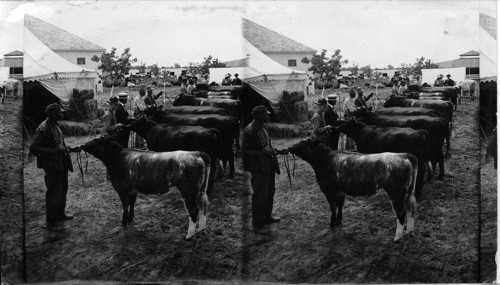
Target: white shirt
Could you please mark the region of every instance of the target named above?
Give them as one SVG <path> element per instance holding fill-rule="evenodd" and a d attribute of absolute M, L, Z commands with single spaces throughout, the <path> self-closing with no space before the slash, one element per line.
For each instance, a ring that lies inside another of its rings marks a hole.
<path fill-rule="evenodd" d="M 146 106 L 144 102 L 143 97 L 142 97 L 139 95 L 137 95 L 134 99 L 134 104 L 135 108 L 137 108 L 141 111 L 145 110 L 146 108 Z"/>

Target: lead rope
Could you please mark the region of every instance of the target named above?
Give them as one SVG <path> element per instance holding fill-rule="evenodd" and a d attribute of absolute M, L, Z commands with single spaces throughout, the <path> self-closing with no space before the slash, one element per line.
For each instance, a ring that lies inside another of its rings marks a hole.
<path fill-rule="evenodd" d="M 81 152 L 80 150 L 77 154 L 77 161 L 80 172 L 82 179 L 82 186 L 85 187 L 84 176 L 84 174 L 82 162 Z M 85 172 L 86 173 L 87 173 L 88 165 L 88 155 L 86 151 L 84 151 L 85 155 L 86 155 Z"/>
<path fill-rule="evenodd" d="M 293 163 L 292 176 L 290 173 L 290 164 L 288 154 L 285 154 L 283 158 L 284 165 L 287 172 L 287 174 L 289 181 L 291 191 L 293 191 L 292 179 L 290 178 L 293 176 L 295 176 L 296 160 L 294 155 L 292 153 Z"/>

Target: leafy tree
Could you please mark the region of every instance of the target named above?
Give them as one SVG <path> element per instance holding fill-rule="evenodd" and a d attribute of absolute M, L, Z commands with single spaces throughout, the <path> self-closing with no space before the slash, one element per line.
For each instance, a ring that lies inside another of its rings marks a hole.
<path fill-rule="evenodd" d="M 139 73 L 144 74 L 146 73 L 146 63 L 142 62 L 141 63 L 139 67 L 138 66 L 139 72 Z"/>
<path fill-rule="evenodd" d="M 116 53 L 116 49 L 117 48 L 113 47 L 110 52 L 102 52 L 100 57 L 96 55 L 92 57 L 92 61 L 101 63 L 98 67 L 104 73 L 108 73 L 112 80 L 119 80 L 124 78 L 125 74 L 129 72 L 132 63 L 136 62 L 137 60 L 136 58 L 132 58 L 132 54 L 130 54 L 130 48 L 125 48 L 123 53 L 119 57 Z"/>
<path fill-rule="evenodd" d="M 356 75 L 358 75 L 359 71 L 359 66 L 357 64 L 353 63 L 353 66 L 351 68 L 351 74 Z"/>
<path fill-rule="evenodd" d="M 160 67 L 159 69 L 158 64 L 154 64 L 149 67 L 149 68 L 151 72 L 151 74 L 157 77 L 160 73 Z"/>
<path fill-rule="evenodd" d="M 416 59 L 417 61 L 413 66 L 413 67 L 410 74 L 415 75 L 413 76 L 422 75 L 422 69 L 428 69 L 437 68 L 440 66 L 437 64 L 433 63 L 431 59 L 424 59 L 426 58 L 422 56 L 422 57 Z"/>
<path fill-rule="evenodd" d="M 204 60 L 201 64 L 197 63 L 194 63 L 190 62 L 189 65 L 188 69 L 191 74 L 208 74 L 209 72 L 209 68 L 224 67 L 226 66 L 226 64 L 221 62 L 216 58 L 213 58 L 210 54 L 209 56 L 204 58 Z"/>
<path fill-rule="evenodd" d="M 341 51 L 339 49 L 335 50 L 334 54 L 330 58 L 326 57 L 327 50 L 323 49 L 321 53 L 313 55 L 311 58 L 303 57 L 302 62 L 306 64 L 311 64 L 307 71 L 311 71 L 313 74 L 313 76 L 309 78 L 314 81 L 319 80 L 325 82 L 333 80 L 340 72 L 342 64 L 346 64 L 349 62 L 346 60 L 342 60 L 342 56 L 340 54 Z"/>
<path fill-rule="evenodd" d="M 395 69 L 394 66 L 393 67 L 390 63 L 387 67 L 388 70 L 391 70 Z"/>
<path fill-rule="evenodd" d="M 181 68 L 181 65 L 177 63 L 175 63 L 174 66 L 174 68 Z"/>
<path fill-rule="evenodd" d="M 371 78 L 372 74 L 373 76 L 373 71 L 370 65 L 366 65 L 368 66 L 361 67 L 361 69 L 360 69 L 363 73 L 365 78 Z"/>

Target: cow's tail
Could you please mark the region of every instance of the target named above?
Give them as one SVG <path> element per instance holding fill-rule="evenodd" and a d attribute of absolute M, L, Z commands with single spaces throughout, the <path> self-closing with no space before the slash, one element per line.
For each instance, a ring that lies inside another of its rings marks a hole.
<path fill-rule="evenodd" d="M 202 210 L 204 215 L 206 215 L 206 212 L 209 202 L 207 193 L 209 184 L 210 174 L 212 170 L 211 167 L 211 160 L 208 154 L 201 152 L 200 151 L 200 155 L 204 163 L 203 171 L 202 176 L 201 186 L 198 193 L 198 197 L 197 202 L 199 210 Z"/>
<path fill-rule="evenodd" d="M 414 155 L 408 154 L 408 156 L 407 157 L 411 164 L 412 168 L 409 179 L 408 180 L 408 184 L 406 190 L 405 201 L 409 201 L 410 205 L 411 204 L 412 208 L 415 208 L 416 204 L 415 192 L 416 190 L 416 184 L 418 172 L 418 160 Z"/>

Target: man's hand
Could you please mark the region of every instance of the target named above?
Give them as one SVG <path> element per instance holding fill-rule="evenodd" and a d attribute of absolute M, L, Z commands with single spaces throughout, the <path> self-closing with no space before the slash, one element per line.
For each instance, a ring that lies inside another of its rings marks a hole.
<path fill-rule="evenodd" d="M 63 146 L 58 146 L 55 148 L 51 150 L 52 154 L 62 154 L 66 152 L 68 150 Z"/>
<path fill-rule="evenodd" d="M 78 147 L 68 147 L 69 152 L 80 152 L 82 149 L 80 146 Z"/>

